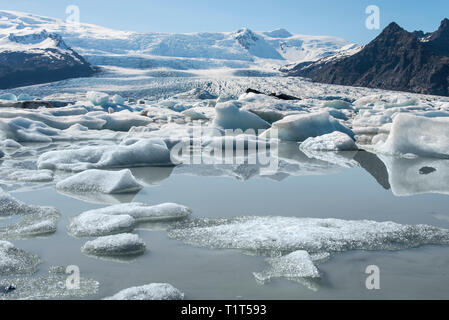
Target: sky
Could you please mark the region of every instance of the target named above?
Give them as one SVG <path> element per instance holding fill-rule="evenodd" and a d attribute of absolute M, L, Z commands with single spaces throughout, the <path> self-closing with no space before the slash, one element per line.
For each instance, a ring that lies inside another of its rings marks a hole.
<path fill-rule="evenodd" d="M 292 33 L 312 35 L 327 35 L 340 37 L 349 41 L 363 44 L 368 42 L 378 35 L 382 28 L 394 21 L 409 31 L 420 30 L 427 32 L 436 30 L 442 19 L 449 16 L 449 0 L 434 0 L 430 1 L 414 0 L 280 0 L 273 1 L 259 0 L 129 0 L 125 1 L 108 0 L 0 0 L 0 9 L 27 12 L 57 18 L 66 19 L 66 6 L 77 5 L 80 10 L 81 22 L 95 24 L 115 29 L 145 32 L 172 32 L 177 33 L 234 31 L 244 27 L 257 31 L 265 31 L 284 28 Z M 379 6 L 380 30 L 370 30 L 364 25 L 368 15 L 364 10 L 370 5 Z"/>

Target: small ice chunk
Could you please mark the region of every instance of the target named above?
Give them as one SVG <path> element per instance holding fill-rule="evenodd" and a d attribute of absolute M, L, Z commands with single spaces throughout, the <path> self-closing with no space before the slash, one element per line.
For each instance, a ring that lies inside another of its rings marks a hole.
<path fill-rule="evenodd" d="M 298 250 L 281 257 L 271 258 L 266 260 L 270 264 L 271 268 L 260 273 L 253 273 L 256 279 L 260 282 L 264 283 L 274 278 L 278 278 L 280 277 L 292 279 L 303 278 L 319 278 L 320 274 L 308 252 L 303 250 Z"/>
<path fill-rule="evenodd" d="M 180 291 L 171 285 L 166 283 L 152 283 L 147 285 L 125 289 L 110 297 L 105 298 L 105 300 L 183 300 L 184 294 Z"/>
<path fill-rule="evenodd" d="M 266 129 L 270 127 L 270 124 L 255 114 L 251 112 L 239 109 L 240 103 L 235 101 L 230 101 L 223 103 L 218 103 L 215 108 L 216 112 L 216 117 L 214 121 L 214 125 L 226 129 L 239 129 L 243 130 L 254 129 L 254 130 L 261 129 Z"/>
<path fill-rule="evenodd" d="M 127 214 L 138 221 L 152 221 L 157 222 L 183 219 L 193 212 L 188 207 L 174 203 L 164 203 L 152 206 L 142 203 L 126 203 L 111 206 L 99 209 L 96 209 L 84 212 L 83 214 L 94 214 L 117 215 Z"/>
<path fill-rule="evenodd" d="M 6 179 L 9 180 L 17 181 L 22 182 L 48 182 L 53 181 L 53 172 L 50 170 L 33 170 L 21 169 L 23 170 L 12 171 L 11 173 L 7 174 Z"/>
<path fill-rule="evenodd" d="M 5 148 L 21 148 L 22 146 L 22 145 L 14 140 L 10 139 L 6 139 L 1 142 L 0 143 L 1 146 Z"/>
<path fill-rule="evenodd" d="M 301 142 L 300 148 L 305 150 L 324 151 L 353 151 L 358 149 L 353 139 L 346 134 L 338 131 L 336 131 L 329 134 L 322 135 L 317 137 L 313 137 L 306 139 L 302 144 Z"/>
<path fill-rule="evenodd" d="M 277 128 L 278 133 L 278 137 L 280 140 L 291 141 L 303 141 L 310 137 L 314 137 L 338 131 L 345 133 L 352 138 L 355 136 L 352 130 L 342 124 L 337 120 L 330 116 L 328 112 L 322 112 L 318 113 L 314 113 L 291 115 L 273 123 L 272 127 L 260 135 L 264 138 L 272 136 L 271 132 Z"/>
<path fill-rule="evenodd" d="M 112 102 L 115 104 L 120 105 L 124 105 L 125 103 L 125 99 L 121 96 L 117 94 L 115 94 L 112 98 Z"/>
<path fill-rule="evenodd" d="M 110 104 L 110 98 L 108 94 L 101 92 L 90 91 L 86 93 L 87 99 L 91 101 L 94 106 L 100 106 L 104 107 Z"/>
<path fill-rule="evenodd" d="M 68 228 L 68 232 L 74 236 L 78 237 L 93 236 L 102 236 L 130 232 L 134 229 L 136 222 L 134 218 L 126 214 L 118 215 L 112 215 L 97 213 L 83 213 L 71 219 Z"/>
<path fill-rule="evenodd" d="M 342 100 L 332 100 L 324 103 L 322 107 L 325 108 L 343 109 L 347 109 L 351 110 L 353 109 L 350 103 Z"/>
<path fill-rule="evenodd" d="M 38 160 L 38 168 L 43 169 L 73 171 L 82 171 L 95 168 L 99 169 L 104 168 L 134 167 L 147 166 L 169 166 L 173 165 L 170 155 L 170 152 L 163 140 L 159 138 L 146 139 L 138 140 L 129 145 L 97 146 L 86 147 L 78 149 L 50 151 L 41 155 Z"/>
<path fill-rule="evenodd" d="M 19 101 L 31 101 L 32 99 L 32 97 L 30 95 L 23 93 L 21 94 L 17 97 L 18 102 Z"/>
<path fill-rule="evenodd" d="M 17 101 L 17 96 L 11 93 L 6 93 L 1 95 L 0 96 L 0 100 L 15 101 Z"/>
<path fill-rule="evenodd" d="M 91 169 L 79 173 L 65 179 L 56 184 L 56 188 L 65 192 L 84 193 L 89 193 L 93 192 L 98 193 L 112 194 L 129 193 L 133 193 L 140 190 L 144 187 L 137 182 L 129 169 L 125 169 L 118 171 L 111 171 Z"/>
<path fill-rule="evenodd" d="M 40 259 L 36 256 L 27 252 L 17 248 L 11 243 L 7 241 L 0 241 L 0 274 L 3 275 L 15 274 L 24 273 L 30 274 L 35 272 L 39 263 L 40 263 Z"/>
<path fill-rule="evenodd" d="M 100 256 L 113 256 L 134 255 L 141 254 L 146 250 L 146 246 L 142 239 L 138 237 L 138 235 L 126 233 L 124 234 L 120 234 L 100 237 L 94 240 L 86 242 L 81 249 L 85 254 Z"/>
<path fill-rule="evenodd" d="M 55 233 L 57 229 L 57 226 L 61 216 L 57 210 L 53 211 L 37 213 L 26 215 L 17 223 L 4 227 L 0 227 L 0 239 L 24 239 L 32 237 L 44 236 Z"/>

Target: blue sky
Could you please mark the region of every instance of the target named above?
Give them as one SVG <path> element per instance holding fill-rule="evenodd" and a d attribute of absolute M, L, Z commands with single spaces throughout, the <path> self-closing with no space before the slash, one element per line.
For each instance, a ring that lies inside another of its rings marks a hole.
<path fill-rule="evenodd" d="M 122 30 L 165 32 L 233 31 L 245 26 L 254 30 L 271 30 L 283 27 L 293 33 L 339 36 L 353 42 L 364 43 L 368 42 L 378 34 L 380 30 L 368 30 L 365 26 L 366 15 L 365 8 L 369 5 L 377 5 L 380 9 L 380 17 L 381 29 L 394 20 L 408 30 L 434 31 L 444 17 L 449 17 L 449 0 L 424 1 L 420 0 L 281 0 L 274 1 L 254 0 L 131 0 L 124 1 L 83 0 L 0 0 L 0 9 L 21 11 L 65 19 L 65 9 L 67 5 L 79 5 L 82 22 L 91 23 Z"/>

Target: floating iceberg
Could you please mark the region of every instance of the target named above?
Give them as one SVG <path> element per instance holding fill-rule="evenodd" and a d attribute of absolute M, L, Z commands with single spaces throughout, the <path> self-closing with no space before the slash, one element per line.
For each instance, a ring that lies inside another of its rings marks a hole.
<path fill-rule="evenodd" d="M 262 133 L 261 137 L 270 137 L 271 130 L 276 129 L 278 130 L 278 135 L 279 139 L 287 141 L 303 141 L 310 137 L 315 137 L 334 132 L 335 131 L 339 131 L 347 134 L 352 138 L 354 137 L 354 133 L 348 128 L 332 117 L 326 112 L 321 112 L 319 113 L 314 113 L 291 115 L 273 123 L 272 128 Z"/>
<path fill-rule="evenodd" d="M 16 215 L 24 215 L 41 214 L 43 215 L 48 214 L 59 214 L 59 211 L 53 207 L 49 207 L 30 205 L 18 200 L 7 193 L 0 189 L 0 217 L 6 217 Z"/>
<path fill-rule="evenodd" d="M 90 169 L 76 174 L 61 181 L 56 184 L 56 188 L 65 192 L 82 193 L 103 193 L 108 194 L 131 193 L 139 191 L 143 188 L 136 180 L 129 169 L 125 169 L 118 171 L 109 171 L 94 169 Z"/>
<path fill-rule="evenodd" d="M 311 253 L 318 252 L 332 252 L 352 250 L 391 250 L 414 247 L 429 244 L 449 244 L 449 230 L 426 225 L 403 225 L 392 222 L 378 222 L 366 220 L 357 221 L 334 219 L 301 218 L 293 217 L 253 217 L 240 217 L 229 219 L 206 219 L 193 222 L 169 231 L 169 237 L 194 245 L 211 248 L 238 249 L 259 252 L 285 252 L 299 250 L 305 250 Z"/>
<path fill-rule="evenodd" d="M 129 145 L 101 146 L 86 147 L 78 149 L 52 151 L 42 154 L 38 160 L 38 168 L 43 169 L 73 171 L 82 171 L 95 168 L 99 169 L 104 168 L 134 167 L 143 166 L 155 166 L 172 165 L 170 157 L 170 153 L 164 141 L 158 138 L 146 139 L 138 140 Z"/>
<path fill-rule="evenodd" d="M 399 113 L 394 119 L 390 134 L 384 144 L 376 145 L 375 148 L 378 152 L 393 155 L 403 155 L 412 154 L 417 156 L 449 159 L 449 118 L 445 117 L 441 118 L 431 118 L 412 115 L 413 114 Z"/>
<path fill-rule="evenodd" d="M 104 107 L 110 105 L 111 103 L 109 95 L 105 93 L 101 92 L 90 91 L 86 93 L 86 95 L 87 99 L 91 101 L 94 106 L 100 106 Z"/>
<path fill-rule="evenodd" d="M 130 232 L 134 229 L 136 222 L 134 218 L 126 214 L 118 215 L 112 215 L 90 212 L 92 213 L 84 213 L 72 218 L 68 226 L 68 232 L 72 235 L 77 237 L 96 236 L 96 237 L 116 234 Z"/>
<path fill-rule="evenodd" d="M 171 285 L 166 283 L 153 283 L 147 285 L 125 289 L 110 297 L 105 298 L 105 300 L 183 300 L 184 294 L 180 291 Z"/>
<path fill-rule="evenodd" d="M 239 129 L 243 130 L 254 129 L 254 130 L 261 129 L 266 129 L 270 127 L 270 124 L 255 114 L 248 111 L 243 110 L 239 109 L 240 105 L 237 101 L 230 101 L 223 103 L 218 103 L 215 108 L 216 112 L 216 117 L 213 123 L 215 126 L 220 127 L 226 129 Z"/>
<path fill-rule="evenodd" d="M 20 221 L 14 224 L 7 225 L 6 227 L 0 227 L 0 239 L 24 239 L 32 237 L 45 236 L 55 233 L 61 216 L 60 213 L 55 210 L 55 211 L 44 212 L 25 215 Z"/>
<path fill-rule="evenodd" d="M 313 261 L 312 258 L 307 251 L 298 250 L 281 257 L 269 258 L 266 260 L 270 265 L 270 269 L 264 271 L 259 273 L 252 273 L 258 282 L 264 283 L 274 278 L 286 278 L 294 280 L 301 280 L 301 278 L 319 278 L 320 274 Z"/>
<path fill-rule="evenodd" d="M 316 137 L 306 139 L 305 141 L 301 143 L 300 148 L 305 150 L 324 151 L 353 151 L 358 149 L 353 139 L 346 134 L 338 131 L 337 131 L 327 134 Z"/>
<path fill-rule="evenodd" d="M 156 222 L 178 220 L 185 218 L 191 214 L 192 210 L 185 206 L 173 203 L 165 203 L 152 206 L 142 203 L 125 203 L 111 206 L 99 209 L 96 209 L 84 212 L 83 215 L 95 214 L 112 215 L 121 215 L 126 214 L 138 221 Z"/>
<path fill-rule="evenodd" d="M 49 170 L 32 170 L 22 169 L 20 170 L 12 171 L 6 175 L 5 179 L 10 180 L 21 182 L 48 182 L 53 181 L 53 171 Z"/>
<path fill-rule="evenodd" d="M 86 242 L 81 249 L 83 253 L 90 255 L 101 256 L 117 256 L 136 255 L 141 254 L 146 250 L 146 246 L 142 239 L 136 235 L 127 233 L 125 234 L 120 234 L 100 237 L 94 240 Z"/>
<path fill-rule="evenodd" d="M 0 241 L 0 275 L 4 275 L 24 273 L 30 274 L 35 272 L 37 267 L 40 262 L 40 259 L 34 255 L 17 248 L 11 243 L 7 241 Z"/>

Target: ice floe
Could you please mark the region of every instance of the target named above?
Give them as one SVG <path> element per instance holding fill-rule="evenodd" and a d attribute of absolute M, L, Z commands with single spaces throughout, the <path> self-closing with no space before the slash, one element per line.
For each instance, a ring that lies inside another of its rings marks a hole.
<path fill-rule="evenodd" d="M 184 293 L 183 293 L 171 285 L 166 283 L 152 283 L 147 285 L 136 287 L 132 287 L 121 291 L 110 297 L 105 298 L 105 300 L 184 300 Z"/>
<path fill-rule="evenodd" d="M 37 256 L 17 248 L 11 243 L 7 241 L 0 240 L 0 275 L 21 274 L 31 274 L 35 272 L 40 260 Z"/>
<path fill-rule="evenodd" d="M 152 206 L 142 203 L 126 203 L 111 206 L 99 209 L 95 209 L 84 212 L 83 215 L 95 214 L 112 215 L 121 215 L 126 214 L 141 222 L 145 221 L 148 222 L 156 222 L 176 220 L 180 220 L 186 218 L 191 214 L 192 210 L 185 206 L 174 203 L 164 203 Z"/>
<path fill-rule="evenodd" d="M 346 134 L 338 131 L 336 131 L 329 134 L 322 135 L 317 137 L 309 138 L 302 142 L 300 146 L 301 149 L 309 150 L 322 151 L 353 151 L 358 149 L 353 139 Z"/>
<path fill-rule="evenodd" d="M 70 234 L 77 237 L 85 237 L 89 236 L 94 237 L 130 232 L 135 228 L 136 220 L 127 214 L 115 215 L 87 212 L 89 213 L 84 213 L 72 218 L 67 228 Z"/>
<path fill-rule="evenodd" d="M 125 256 L 142 254 L 146 250 L 146 246 L 143 240 L 139 236 L 134 234 L 125 233 L 123 234 L 119 234 L 107 236 L 100 237 L 94 240 L 89 241 L 84 244 L 81 249 L 83 253 L 90 255 L 101 256 Z"/>
<path fill-rule="evenodd" d="M 351 220 L 304 218 L 290 217 L 253 217 L 238 217 L 230 219 L 206 219 L 192 222 L 184 227 L 180 227 L 169 231 L 169 237 L 191 244 L 204 247 L 228 249 L 238 249 L 259 252 L 286 252 L 298 250 L 305 250 L 310 253 L 319 252 L 332 252 L 352 250 L 390 250 L 414 247 L 429 244 L 449 244 L 449 230 L 426 225 L 404 225 L 392 222 L 379 222 L 367 220 Z"/>
<path fill-rule="evenodd" d="M 79 284 L 75 285 L 72 287 L 67 285 L 68 278 L 69 274 L 52 274 L 48 276 L 15 278 L 9 279 L 5 279 L 0 282 L 0 286 L 8 286 L 13 285 L 15 289 L 7 293 L 0 294 L 0 300 L 37 300 L 56 299 L 83 298 L 91 296 L 97 293 L 99 289 L 99 282 L 95 280 L 82 277 L 79 278 Z"/>
<path fill-rule="evenodd" d="M 118 171 L 110 171 L 94 169 L 90 169 L 76 174 L 61 181 L 56 184 L 56 188 L 65 192 L 80 193 L 103 193 L 110 194 L 131 193 L 136 192 L 143 188 L 143 186 L 137 182 L 129 169 L 125 169 Z"/>

